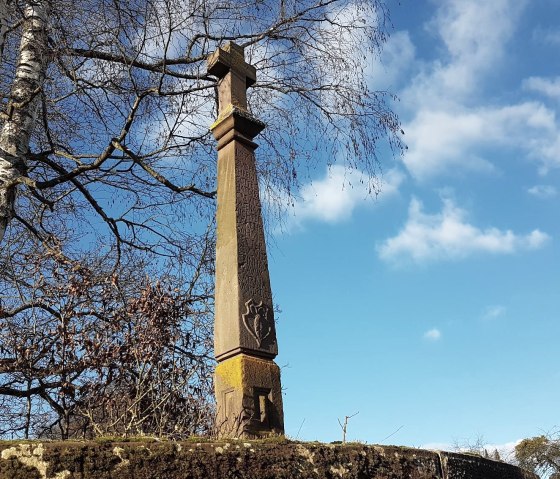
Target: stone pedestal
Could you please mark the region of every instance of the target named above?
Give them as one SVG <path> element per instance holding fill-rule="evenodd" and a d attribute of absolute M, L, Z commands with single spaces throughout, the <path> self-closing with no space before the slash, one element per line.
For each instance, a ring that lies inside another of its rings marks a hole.
<path fill-rule="evenodd" d="M 215 373 L 215 388 L 219 405 L 217 420 L 223 436 L 231 437 L 267 435 L 271 433 L 283 434 L 283 414 L 279 368 L 273 361 L 240 354 L 218 363 Z"/>
<path fill-rule="evenodd" d="M 215 356 L 219 363 L 216 369 L 215 384 L 217 407 L 217 426 L 220 435 L 226 437 L 251 437 L 269 434 L 283 434 L 283 419 L 279 369 L 273 361 L 278 352 L 266 250 L 254 151 L 257 146 L 252 140 L 266 126 L 247 111 L 246 88 L 256 80 L 255 69 L 244 61 L 243 48 L 231 43 L 208 58 L 208 72 L 218 77 L 219 115 L 211 130 L 218 143 L 217 234 L 216 255 L 215 326 L 214 336 Z"/>

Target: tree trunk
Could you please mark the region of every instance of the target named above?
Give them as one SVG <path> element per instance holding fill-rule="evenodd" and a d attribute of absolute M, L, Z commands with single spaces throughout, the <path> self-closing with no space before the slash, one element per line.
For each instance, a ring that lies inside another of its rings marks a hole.
<path fill-rule="evenodd" d="M 22 176 L 25 169 L 25 156 L 29 148 L 29 143 L 40 102 L 41 89 L 45 76 L 48 52 L 47 37 L 48 1 L 27 2 L 24 14 L 24 18 L 18 63 L 7 108 L 7 117 L 0 131 L 0 242 L 3 237 L 7 226 L 13 214 L 18 179 Z"/>
<path fill-rule="evenodd" d="M 3 54 L 5 40 L 5 36 L 7 31 L 8 20 L 9 10 L 8 6 L 9 0 L 0 0 L 0 65 Z"/>

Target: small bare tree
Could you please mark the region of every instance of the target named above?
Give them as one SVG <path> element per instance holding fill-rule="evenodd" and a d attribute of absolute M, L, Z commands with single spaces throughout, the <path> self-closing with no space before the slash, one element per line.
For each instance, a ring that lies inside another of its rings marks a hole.
<path fill-rule="evenodd" d="M 344 421 L 342 423 L 340 419 L 338 419 L 338 422 L 342 430 L 343 435 L 342 440 L 342 444 L 346 443 L 346 439 L 348 424 L 349 419 L 353 418 L 354 417 L 360 413 L 358 412 L 355 413 L 349 416 L 348 415 L 344 417 Z"/>
<path fill-rule="evenodd" d="M 19 437 L 68 437 L 100 435 L 152 435 L 181 437 L 209 432 L 213 426 L 211 313 L 212 305 L 211 286 L 202 270 L 213 265 L 210 250 L 200 253 L 200 274 L 188 285 L 182 284 L 179 277 L 161 277 L 156 283 L 144 275 L 148 272 L 137 255 L 122 262 L 119 269 L 106 270 L 98 257 L 91 261 L 84 258 L 79 262 L 70 261 L 53 251 L 29 257 L 25 264 L 3 263 L 16 274 L 25 272 L 30 280 L 18 291 L 2 290 L 4 299 L 18 292 L 26 301 L 5 302 L 0 312 L 0 389 L 4 410 L 0 412 L 3 435 Z"/>

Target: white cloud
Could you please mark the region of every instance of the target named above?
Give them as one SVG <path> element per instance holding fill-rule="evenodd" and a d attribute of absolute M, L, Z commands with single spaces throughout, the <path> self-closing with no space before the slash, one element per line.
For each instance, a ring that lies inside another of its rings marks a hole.
<path fill-rule="evenodd" d="M 422 180 L 440 174 L 464 170 L 490 172 L 496 169 L 491 159 L 495 157 L 496 148 L 521 151 L 526 157 L 538 163 L 540 172 L 545 175 L 551 168 L 560 168 L 560 126 L 555 111 L 538 102 L 530 101 L 507 105 L 479 105 L 483 83 L 496 69 L 507 50 L 508 42 L 514 34 L 518 19 L 528 1 L 510 0 L 498 0 L 491 2 L 483 0 L 451 0 L 440 5 L 434 18 L 426 27 L 437 36 L 445 48 L 443 55 L 421 66 L 421 71 L 401 94 L 402 103 L 413 115 L 410 120 L 402 122 L 409 151 L 402 160 L 414 178 Z M 555 96 L 560 81 L 534 78 L 526 80 L 524 88 Z"/>
<path fill-rule="evenodd" d="M 430 442 L 432 443 L 427 443 L 420 446 L 418 446 L 422 449 L 425 449 L 435 451 L 451 451 L 453 450 L 453 446 L 451 444 L 443 442 Z"/>
<path fill-rule="evenodd" d="M 416 116 L 406 127 L 406 135 L 409 151 L 403 160 L 412 175 L 420 179 L 459 168 L 482 171 L 491 171 L 495 168 L 483 155 L 484 148 L 518 148 L 540 163 L 543 171 L 555 167 L 560 167 L 560 156 L 558 152 L 560 128 L 554 111 L 537 102 L 526 102 L 521 104 L 491 108 L 467 109 L 459 106 L 451 107 L 445 110 L 421 109 Z"/>
<path fill-rule="evenodd" d="M 442 335 L 441 331 L 439 329 L 435 328 L 425 332 L 423 336 L 425 340 L 433 341 L 437 341 L 441 339 Z"/>
<path fill-rule="evenodd" d="M 550 239 L 548 235 L 537 229 L 526 235 L 518 235 L 509 230 L 504 231 L 493 227 L 481 229 L 469 223 L 466 218 L 466 212 L 458 207 L 449 199 L 444 200 L 443 210 L 439 213 L 433 214 L 424 213 L 422 203 L 414 198 L 409 205 L 409 217 L 403 229 L 395 236 L 384 241 L 378 248 L 379 257 L 385 261 L 397 263 L 407 259 L 417 263 L 441 260 L 453 260 L 462 259 L 477 253 L 504 254 L 511 254 L 521 250 L 531 250 L 540 248 Z"/>
<path fill-rule="evenodd" d="M 502 316 L 505 315 L 506 311 L 507 311 L 505 307 L 501 305 L 494 305 L 492 306 L 488 306 L 485 310 L 483 314 L 483 319 L 490 320 L 492 320 Z"/>
<path fill-rule="evenodd" d="M 495 0 L 491 2 L 484 0 L 451 0 L 441 3 L 434 18 L 427 26 L 428 30 L 441 39 L 447 54 L 427 65 L 424 72 L 415 79 L 411 88 L 406 93 L 408 98 L 426 104 L 436 104 L 467 95 L 476 89 L 483 75 L 495 69 L 497 63 L 503 55 L 507 41 L 511 38 L 518 18 L 527 0 Z"/>
<path fill-rule="evenodd" d="M 365 74 L 369 80 L 369 85 L 372 90 L 394 90 L 398 82 L 406 73 L 408 68 L 413 64 L 415 55 L 415 48 L 407 31 L 399 31 L 391 35 L 391 36 L 383 48 L 380 58 L 371 58 L 367 59 L 371 62 Z"/>
<path fill-rule="evenodd" d="M 410 123 L 405 125 L 406 139 L 409 149 L 403 160 L 410 173 L 418 179 L 423 179 L 429 176 L 446 171 L 457 166 L 477 170 L 492 170 L 492 165 L 487 161 L 478 157 L 472 153 L 472 146 L 483 141 L 489 141 L 488 137 L 484 132 L 484 125 L 486 121 L 479 115 L 467 112 L 459 112 L 455 113 L 451 111 L 422 109 Z M 471 152 L 467 151 L 470 145 Z"/>
<path fill-rule="evenodd" d="M 560 77 L 551 78 L 539 77 L 529 77 L 523 82 L 523 86 L 525 89 L 535 91 L 551 98 L 558 100 L 560 100 Z"/>
<path fill-rule="evenodd" d="M 496 449 L 499 453 L 501 460 L 508 462 L 514 460 L 515 456 L 515 447 L 522 441 L 520 440 L 499 444 L 485 444 L 484 448 L 491 454 Z"/>
<path fill-rule="evenodd" d="M 340 165 L 335 165 L 328 169 L 324 178 L 304 185 L 300 190 L 300 198 L 295 202 L 290 220 L 293 225 L 301 225 L 304 221 L 311 220 L 333 223 L 342 221 L 350 217 L 357 206 L 371 202 L 375 200 L 374 192 L 377 187 L 381 188 L 378 199 L 385 199 L 397 193 L 400 185 L 404 179 L 404 174 L 397 169 L 389 170 L 381 180 L 372 182 L 370 178 L 362 172 L 357 170 L 350 170 Z"/>
<path fill-rule="evenodd" d="M 557 189 L 551 185 L 536 185 L 527 189 L 528 193 L 541 199 L 547 199 L 556 197 L 558 193 Z"/>

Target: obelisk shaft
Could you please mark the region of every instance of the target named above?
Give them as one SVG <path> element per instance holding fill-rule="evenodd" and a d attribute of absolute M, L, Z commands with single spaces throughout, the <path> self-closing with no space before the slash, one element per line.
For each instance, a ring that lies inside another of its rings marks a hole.
<path fill-rule="evenodd" d="M 216 359 L 219 363 L 216 369 L 215 380 L 218 431 L 222 436 L 249 437 L 270 433 L 283 433 L 283 418 L 279 368 L 272 360 L 278 353 L 266 251 L 254 151 L 257 146 L 252 140 L 265 126 L 248 113 L 246 99 L 246 88 L 256 80 L 255 69 L 244 61 L 243 48 L 231 43 L 209 56 L 208 71 L 219 78 L 218 87 L 220 105 L 218 120 L 210 127 L 218 143 L 218 196 L 217 219 L 215 326 L 214 338 Z"/>

